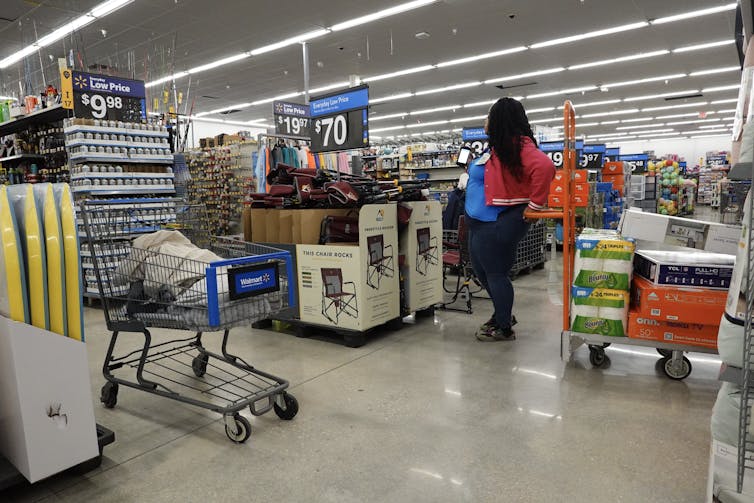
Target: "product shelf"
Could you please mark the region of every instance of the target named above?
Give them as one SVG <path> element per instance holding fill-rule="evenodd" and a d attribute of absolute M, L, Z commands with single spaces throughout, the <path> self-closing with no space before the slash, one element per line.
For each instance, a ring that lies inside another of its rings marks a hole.
<path fill-rule="evenodd" d="M 122 188 L 115 190 L 96 188 L 104 186 L 90 186 L 72 187 L 72 191 L 75 193 L 88 193 L 93 195 L 110 196 L 116 195 L 135 194 L 168 193 L 174 193 L 175 189 L 174 186 L 162 186 L 146 185 L 144 186 L 135 186 L 128 188 L 125 186 L 121 186 Z"/>
<path fill-rule="evenodd" d="M 29 154 L 25 153 L 23 154 L 19 154 L 11 156 L 0 158 L 0 163 L 8 162 L 17 160 L 21 160 L 44 159 L 44 155 L 34 154 Z"/>
<path fill-rule="evenodd" d="M 154 179 L 174 179 L 174 173 L 154 173 L 132 172 L 102 172 L 94 173 L 90 172 L 88 173 L 77 173 L 71 175 L 71 180 L 102 178 L 106 179 L 110 179 L 114 178 L 119 179 L 137 179 L 141 178 Z"/>
<path fill-rule="evenodd" d="M 63 106 L 59 104 L 26 115 L 10 121 L 0 123 L 0 137 L 15 133 L 25 129 L 34 124 L 42 124 L 49 123 L 61 120 L 71 115 L 71 111 L 61 107 Z"/>
<path fill-rule="evenodd" d="M 75 125 L 64 128 L 64 134 L 72 134 L 80 132 L 84 132 L 112 134 L 120 134 L 134 136 L 155 137 L 168 138 L 170 134 L 166 131 L 159 131 L 124 128 L 98 126 L 80 125 Z"/>
<path fill-rule="evenodd" d="M 83 154 L 85 155 L 71 154 L 69 156 L 70 160 L 74 162 L 96 162 L 134 164 L 173 164 L 173 155 L 156 156 L 131 157 L 124 154 L 106 154 L 98 153 L 95 155 Z"/>

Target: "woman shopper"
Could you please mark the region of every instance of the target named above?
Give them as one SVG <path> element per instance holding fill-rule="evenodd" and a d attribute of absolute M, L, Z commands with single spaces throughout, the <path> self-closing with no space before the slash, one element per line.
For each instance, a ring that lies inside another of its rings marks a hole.
<path fill-rule="evenodd" d="M 465 208 L 469 238 L 469 247 L 473 269 L 490 296 L 494 307 L 494 315 L 477 331 L 476 338 L 481 341 L 499 341 L 516 340 L 512 326 L 517 322 L 512 315 L 514 292 L 509 274 L 515 260 L 518 243 L 525 236 L 530 224 L 524 217 L 524 209 L 542 210 L 546 205 L 550 185 L 556 171 L 551 160 L 539 150 L 525 111 L 520 102 L 511 98 L 502 98 L 491 107 L 485 125 L 489 148 L 469 166 Z"/>

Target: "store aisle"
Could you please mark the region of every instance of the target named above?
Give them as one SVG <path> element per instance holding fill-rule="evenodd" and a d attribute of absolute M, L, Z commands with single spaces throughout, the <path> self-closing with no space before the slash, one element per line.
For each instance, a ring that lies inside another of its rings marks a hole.
<path fill-rule="evenodd" d="M 479 343 L 474 338 L 472 329 L 490 315 L 490 301 L 476 300 L 474 316 L 438 312 L 434 322 L 426 318 L 357 349 L 265 331 L 236 330 L 233 346 L 258 366 L 290 379 L 302 410 L 292 423 L 281 422 L 272 414 L 252 419 L 253 435 L 244 446 L 228 442 L 219 416 L 124 388 L 113 411 L 95 406 L 98 421 L 116 431 L 116 443 L 106 448 L 103 466 L 85 477 L 58 476 L 35 487 L 14 490 L 5 501 L 83 502 L 142 501 L 156 502 L 243 501 L 324 502 L 497 502 L 590 501 L 701 502 L 706 487 L 710 413 L 717 389 L 715 360 L 708 356 L 693 358 L 694 372 L 685 382 L 672 382 L 654 370 L 658 356 L 652 351 L 611 347 L 612 366 L 605 370 L 591 369 L 585 348 L 566 366 L 559 358 L 559 313 L 547 301 L 545 270 L 517 279 L 517 342 Z M 100 368 L 107 340 L 100 310 L 88 309 L 86 315 L 94 396 L 101 386 Z"/>

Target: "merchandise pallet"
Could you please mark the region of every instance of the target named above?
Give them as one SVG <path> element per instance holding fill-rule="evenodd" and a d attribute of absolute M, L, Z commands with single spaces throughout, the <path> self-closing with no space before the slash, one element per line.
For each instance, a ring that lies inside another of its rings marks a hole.
<path fill-rule="evenodd" d="M 396 331 L 403 327 L 403 319 L 399 317 L 391 320 L 384 324 L 362 331 L 304 322 L 296 318 L 280 316 L 271 319 L 263 320 L 253 323 L 251 328 L 260 329 L 271 329 L 275 321 L 291 325 L 295 336 L 301 338 L 320 337 L 329 342 L 340 342 L 344 345 L 351 348 L 357 348 L 365 345 L 368 339 L 383 329 L 390 331 Z M 430 309 L 434 312 L 433 307 L 417 312 L 417 317 L 429 317 Z"/>

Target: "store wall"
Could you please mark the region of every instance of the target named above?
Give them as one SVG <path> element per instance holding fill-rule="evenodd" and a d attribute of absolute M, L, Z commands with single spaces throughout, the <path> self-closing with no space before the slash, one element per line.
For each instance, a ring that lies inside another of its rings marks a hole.
<path fill-rule="evenodd" d="M 192 148 L 198 148 L 200 138 L 213 137 L 223 133 L 228 134 L 235 134 L 239 131 L 249 131 L 255 136 L 260 133 L 265 133 L 267 129 L 259 128 L 253 128 L 246 126 L 235 124 L 224 124 L 209 122 L 193 121 L 187 144 Z"/>
<path fill-rule="evenodd" d="M 620 147 L 622 154 L 626 154 L 641 153 L 649 150 L 653 151 L 658 157 L 662 157 L 668 154 L 676 154 L 688 162 L 688 166 L 693 166 L 699 163 L 699 159 L 705 156 L 706 152 L 723 150 L 730 151 L 731 147 L 731 137 L 723 136 L 718 137 L 677 140 L 670 139 L 666 140 L 657 139 L 640 142 L 608 143 L 608 147 Z"/>

